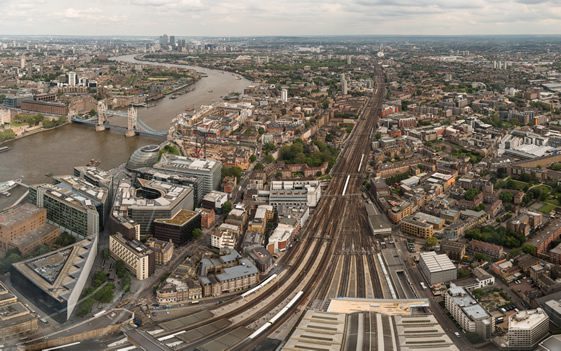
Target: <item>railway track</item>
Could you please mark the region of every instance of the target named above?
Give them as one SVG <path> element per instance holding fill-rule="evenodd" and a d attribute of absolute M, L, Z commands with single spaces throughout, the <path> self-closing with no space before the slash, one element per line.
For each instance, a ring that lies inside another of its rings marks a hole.
<path fill-rule="evenodd" d="M 362 182 L 360 167 L 365 157 L 370 151 L 369 138 L 378 118 L 384 91 L 384 84 L 381 69 L 376 71 L 377 92 L 368 102 L 337 162 L 333 167 L 332 178 L 323 198 L 304 231 L 300 242 L 286 254 L 281 263 L 287 267 L 285 277 L 297 276 L 293 279 L 279 282 L 264 287 L 259 298 L 253 298 L 242 305 L 218 316 L 174 330 L 191 330 L 220 320 L 247 315 L 244 319 L 192 343 L 182 345 L 181 349 L 191 348 L 204 343 L 218 336 L 223 335 L 241 326 L 247 326 L 261 320 L 277 307 L 281 306 L 298 294 L 301 296 L 292 308 L 297 308 L 309 304 L 314 298 L 326 293 L 329 287 L 328 280 L 333 277 L 335 251 L 347 244 L 353 246 L 352 231 L 345 231 L 345 225 L 351 218 L 361 222 L 360 207 L 361 197 L 342 195 L 360 193 Z M 252 339 L 246 340 L 233 349 L 240 350 L 250 350 L 278 326 L 282 324 L 292 317 L 292 313 L 287 313 L 275 320 L 275 324 Z M 363 278 L 354 277 L 357 284 L 356 294 L 365 295 L 363 260 L 357 260 L 357 273 L 359 269 Z M 269 300 L 260 297 L 275 291 L 280 291 L 277 296 Z M 303 262 L 302 258 L 309 249 L 311 252 Z M 348 272 L 350 261 L 347 257 L 345 264 Z M 346 290 L 348 290 L 349 274 L 342 273 L 347 276 Z M 362 245 L 365 241 L 359 239 L 355 245 Z M 377 270 L 372 267 L 370 271 L 373 276 Z M 363 237 L 359 227 L 358 238 Z M 174 331 L 167 331 L 168 336 Z"/>

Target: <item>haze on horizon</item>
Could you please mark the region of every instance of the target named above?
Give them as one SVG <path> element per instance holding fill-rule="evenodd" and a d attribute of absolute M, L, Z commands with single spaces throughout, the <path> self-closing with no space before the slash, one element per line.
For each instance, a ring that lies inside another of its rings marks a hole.
<path fill-rule="evenodd" d="M 164 33 L 182 36 L 301 35 L 388 35 L 393 34 L 404 35 L 561 34 L 561 0 L 474 0 L 468 1 L 446 0 L 286 0 L 282 2 L 269 0 L 96 0 L 86 1 L 56 0 L 0 0 L 2 19 L 0 23 L 0 35 L 156 35 Z"/>

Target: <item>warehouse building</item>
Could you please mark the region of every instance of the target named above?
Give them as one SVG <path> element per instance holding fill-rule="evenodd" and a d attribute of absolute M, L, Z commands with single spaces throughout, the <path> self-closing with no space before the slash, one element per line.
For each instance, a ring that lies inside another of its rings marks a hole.
<path fill-rule="evenodd" d="M 440 283 L 445 283 L 457 279 L 457 269 L 447 255 L 443 254 L 437 254 L 433 251 L 420 253 L 420 258 L 419 267 L 421 272 L 427 281 L 431 286 Z"/>

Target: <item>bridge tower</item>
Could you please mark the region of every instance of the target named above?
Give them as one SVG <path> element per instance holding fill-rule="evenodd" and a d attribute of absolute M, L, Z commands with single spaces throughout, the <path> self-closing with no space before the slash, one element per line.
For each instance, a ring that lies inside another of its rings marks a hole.
<path fill-rule="evenodd" d="M 99 101 L 97 105 L 97 107 L 98 117 L 96 127 L 96 131 L 104 131 L 105 129 L 105 125 L 107 121 L 107 107 L 103 101 Z"/>
<path fill-rule="evenodd" d="M 137 111 L 134 107 L 130 106 L 128 110 L 128 123 L 127 130 L 125 136 L 130 137 L 136 136 L 137 128 L 138 130 L 137 121 Z"/>

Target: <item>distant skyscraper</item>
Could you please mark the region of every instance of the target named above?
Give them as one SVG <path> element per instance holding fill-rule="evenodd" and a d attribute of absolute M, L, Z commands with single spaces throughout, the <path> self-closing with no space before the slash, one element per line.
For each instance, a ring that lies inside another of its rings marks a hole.
<path fill-rule="evenodd" d="M 76 72 L 71 71 L 70 73 L 69 71 L 67 75 L 68 79 L 68 85 L 71 86 L 75 86 L 77 82 L 77 76 Z"/>
<path fill-rule="evenodd" d="M 281 94 L 281 99 L 283 103 L 286 103 L 288 100 L 288 93 L 287 89 L 282 89 Z"/>
<path fill-rule="evenodd" d="M 340 78 L 341 82 L 342 93 L 343 95 L 347 95 L 348 91 L 348 87 L 346 77 L 345 79 L 345 74 L 343 73 Z"/>
<path fill-rule="evenodd" d="M 265 63 L 268 64 L 269 64 L 270 60 L 269 56 L 266 56 L 265 59 Z"/>
<path fill-rule="evenodd" d="M 175 36 L 170 36 L 169 39 L 169 43 L 171 46 L 175 46 Z"/>
<path fill-rule="evenodd" d="M 20 61 L 20 67 L 21 69 L 25 69 L 26 65 L 26 59 L 25 54 L 22 54 Z"/>
<path fill-rule="evenodd" d="M 169 41 L 168 39 L 168 35 L 167 34 L 163 34 L 160 38 L 160 46 L 161 44 L 163 46 L 168 45 Z"/>
<path fill-rule="evenodd" d="M 349 55 L 347 57 L 347 65 L 351 65 L 352 63 L 352 57 L 353 56 Z"/>

